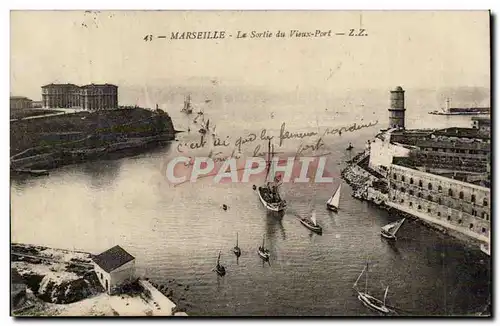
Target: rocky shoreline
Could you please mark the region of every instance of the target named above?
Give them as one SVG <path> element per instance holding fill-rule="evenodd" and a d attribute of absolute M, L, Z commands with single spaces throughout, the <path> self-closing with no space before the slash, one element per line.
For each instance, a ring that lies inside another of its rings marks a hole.
<path fill-rule="evenodd" d="M 76 302 L 97 294 L 103 292 L 98 280 L 93 271 L 90 254 L 81 252 L 72 252 L 65 250 L 21 244 L 11 244 L 11 268 L 18 272 L 29 289 L 36 297 L 44 302 L 59 304 L 66 304 Z"/>
<path fill-rule="evenodd" d="M 166 284 L 161 285 L 138 278 L 133 282 L 124 285 L 116 295 L 110 296 L 105 293 L 94 271 L 92 260 L 92 254 L 84 252 L 66 250 L 26 244 L 11 243 L 11 273 L 12 291 L 25 287 L 21 300 L 16 293 L 16 303 L 12 308 L 12 314 L 19 317 L 26 316 L 152 316 L 159 315 L 163 316 L 180 315 L 187 316 L 186 311 L 190 305 L 185 303 L 184 292 L 189 290 L 189 285 L 183 285 L 171 280 Z M 171 299 L 175 296 L 180 304 L 176 306 Z M 156 292 L 152 293 L 148 288 L 154 287 Z"/>
<path fill-rule="evenodd" d="M 168 143 L 175 139 L 176 131 L 169 115 L 161 110 L 154 111 L 139 108 L 123 109 L 98 112 L 84 112 L 27 121 L 19 121 L 11 127 L 11 175 L 22 174 L 38 175 L 29 171 L 35 170 L 50 170 L 61 166 L 88 161 L 135 155 Z"/>

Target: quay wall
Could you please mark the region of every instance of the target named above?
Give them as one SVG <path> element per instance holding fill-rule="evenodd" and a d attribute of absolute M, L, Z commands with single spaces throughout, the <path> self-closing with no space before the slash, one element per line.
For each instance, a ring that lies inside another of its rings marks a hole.
<path fill-rule="evenodd" d="M 391 200 L 392 188 L 390 188 L 389 193 L 385 194 L 373 187 L 372 183 L 380 179 L 371 174 L 357 163 L 363 159 L 366 159 L 366 152 L 360 156 L 360 160 L 351 162 L 341 173 L 342 177 L 353 189 L 353 196 L 358 199 L 370 201 L 377 205 L 382 209 L 393 210 L 404 216 L 418 220 L 428 227 L 449 235 L 474 246 L 478 246 L 483 243 L 490 244 L 490 235 L 489 226 L 483 224 L 488 221 L 481 218 L 482 222 L 474 224 L 474 230 L 458 225 L 453 220 L 449 221 L 445 218 L 438 218 L 425 213 L 425 212 L 417 210 L 417 207 L 408 207 L 408 205 L 401 205 L 399 202 Z M 388 178 L 383 178 L 389 185 L 391 181 L 391 175 L 389 170 Z M 487 232 L 478 232 L 478 230 L 485 228 Z M 465 217 L 465 212 L 459 215 Z M 479 220 L 479 216 L 474 218 Z"/>

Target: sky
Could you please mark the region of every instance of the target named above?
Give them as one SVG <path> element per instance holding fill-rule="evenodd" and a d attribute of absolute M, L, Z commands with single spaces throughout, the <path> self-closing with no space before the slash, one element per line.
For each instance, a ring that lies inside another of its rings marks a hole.
<path fill-rule="evenodd" d="M 27 96 L 35 100 L 41 99 L 41 86 L 50 83 L 112 83 L 125 88 L 140 88 L 165 84 L 208 83 L 213 80 L 226 85 L 260 88 L 276 92 L 313 89 L 328 92 L 336 90 L 371 88 L 376 89 L 391 89 L 400 84 L 405 88 L 490 87 L 490 56 L 489 13 L 485 11 L 374 11 L 370 12 L 312 11 L 197 12 L 169 11 L 105 11 L 95 12 L 73 11 L 11 11 L 11 95 Z M 178 31 L 223 31 L 234 37 L 215 40 L 170 40 L 170 34 Z M 345 35 L 319 38 L 289 38 L 290 30 L 311 31 L 317 30 L 348 33 L 350 29 L 366 29 L 367 36 L 350 37 Z M 279 30 L 285 32 L 286 38 L 236 39 L 237 32 L 268 31 L 274 34 Z M 153 41 L 144 42 L 144 36 L 153 34 Z M 157 35 L 165 35 L 168 39 L 156 39 Z"/>

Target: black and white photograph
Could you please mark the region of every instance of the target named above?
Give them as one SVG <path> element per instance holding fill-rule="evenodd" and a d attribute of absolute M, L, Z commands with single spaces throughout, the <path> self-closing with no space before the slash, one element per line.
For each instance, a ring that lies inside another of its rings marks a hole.
<path fill-rule="evenodd" d="M 492 212 L 491 71 L 491 12 L 487 10 L 379 10 L 325 11 L 246 10 L 14 10 L 10 11 L 10 315 L 14 317 L 168 317 L 186 319 L 197 317 L 491 317 L 493 289 L 491 255 Z"/>

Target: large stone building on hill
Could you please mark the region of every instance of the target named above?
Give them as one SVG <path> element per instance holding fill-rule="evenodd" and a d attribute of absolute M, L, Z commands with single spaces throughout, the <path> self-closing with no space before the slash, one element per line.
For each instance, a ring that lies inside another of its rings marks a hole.
<path fill-rule="evenodd" d="M 50 84 L 42 86 L 42 100 L 44 108 L 79 108 L 87 110 L 91 110 L 114 109 L 118 108 L 118 86 L 110 84 L 91 84 L 80 86 L 73 84 Z"/>

